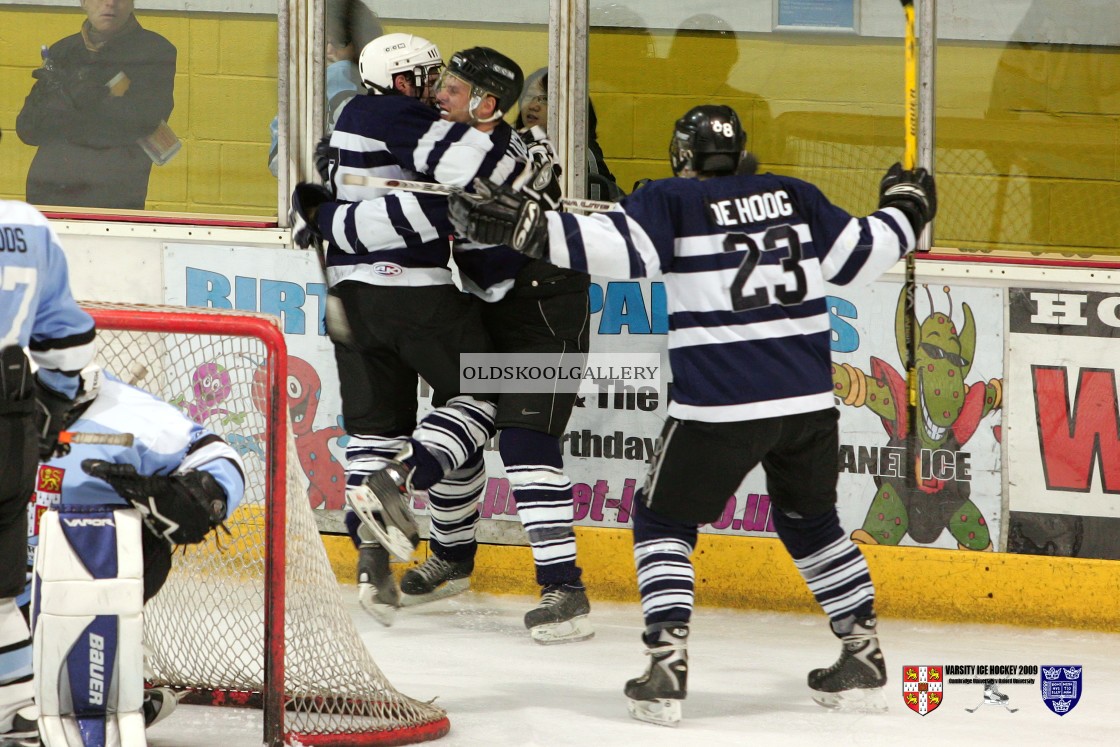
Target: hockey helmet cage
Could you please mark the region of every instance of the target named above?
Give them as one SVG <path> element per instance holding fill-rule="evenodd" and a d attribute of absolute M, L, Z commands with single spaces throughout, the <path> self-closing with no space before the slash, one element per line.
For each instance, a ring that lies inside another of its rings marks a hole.
<path fill-rule="evenodd" d="M 520 97 L 524 84 L 524 74 L 519 65 L 508 57 L 490 48 L 484 47 L 476 47 L 454 53 L 448 62 L 445 73 L 454 75 L 472 86 L 472 100 L 470 108 L 473 113 L 485 94 L 493 95 L 498 101 L 498 110 L 495 114 L 495 119 L 510 111 Z"/>
<path fill-rule="evenodd" d="M 691 109 L 677 121 L 669 148 L 671 165 L 675 176 L 693 177 L 702 174 L 714 174 L 718 175 L 735 173 L 744 153 L 746 136 L 736 112 L 726 105 L 701 105 Z"/>
<path fill-rule="evenodd" d="M 403 73 L 412 73 L 418 98 L 429 75 L 442 67 L 443 61 L 437 46 L 426 38 L 404 33 L 389 33 L 376 38 L 364 47 L 359 57 L 359 73 L 364 85 L 382 93 L 388 93 L 394 90 L 393 80 L 395 75 Z"/>

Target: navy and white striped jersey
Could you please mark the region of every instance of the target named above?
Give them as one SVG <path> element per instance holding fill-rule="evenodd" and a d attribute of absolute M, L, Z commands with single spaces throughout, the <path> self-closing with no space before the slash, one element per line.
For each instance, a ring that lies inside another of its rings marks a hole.
<path fill-rule="evenodd" d="M 631 194 L 610 212 L 587 216 L 548 212 L 549 262 L 592 274 L 636 278 L 663 274 L 669 308 L 669 356 L 673 379 L 669 415 L 682 419 L 717 422 L 752 420 L 833 408 L 829 320 L 825 282 L 841 285 L 869 283 L 895 264 L 916 244 L 912 227 L 900 211 L 887 207 L 860 219 L 831 204 L 816 187 L 798 179 L 770 174 L 695 179 L 671 178 L 653 182 Z"/>
<path fill-rule="evenodd" d="M 79 383 L 76 373 L 92 360 L 95 349 L 93 319 L 75 303 L 69 287 L 67 263 L 57 237 L 44 216 L 33 207 L 23 202 L 0 200 L 0 348 L 16 345 L 29 349 L 32 358 L 39 367 L 38 375 L 46 385 L 71 398 L 76 395 Z"/>
<path fill-rule="evenodd" d="M 381 189 L 366 185 L 365 176 L 427 180 L 465 189 L 479 176 L 503 183 L 520 171 L 525 151 L 517 137 L 491 136 L 470 126 L 443 120 L 437 111 L 408 96 L 372 95 L 354 97 L 341 111 L 330 141 L 339 154 L 332 167 L 331 180 L 338 202 L 325 203 L 319 210 L 319 225 L 330 246 L 327 253 L 328 279 L 332 285 L 345 279 L 377 285 L 417 286 L 453 283 L 450 266 L 452 228 L 447 217 L 446 196 Z"/>

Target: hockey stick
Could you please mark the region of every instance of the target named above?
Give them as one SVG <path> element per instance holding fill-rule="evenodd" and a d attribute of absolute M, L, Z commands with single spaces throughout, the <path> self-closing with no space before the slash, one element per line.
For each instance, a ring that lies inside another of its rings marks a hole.
<path fill-rule="evenodd" d="M 391 179 L 358 175 L 346 173 L 341 176 L 342 185 L 363 186 L 386 189 L 397 189 L 405 191 L 434 194 L 447 195 L 461 192 L 461 189 L 443 184 L 411 180 Z M 607 212 L 617 204 L 612 202 L 577 198 L 561 198 L 561 203 L 565 208 L 590 212 Z"/>
<path fill-rule="evenodd" d="M 134 443 L 134 435 L 129 433 L 118 433 L 120 434 L 60 431 L 58 441 L 61 444 L 102 445 L 113 445 L 125 447 L 131 447 Z"/>
<path fill-rule="evenodd" d="M 981 707 L 984 705 L 989 705 L 990 703 L 984 702 L 973 708 L 965 708 L 966 712 L 973 713 L 977 711 Z M 1001 705 L 1007 710 L 1011 713 L 1015 713 L 1020 709 L 1016 708 L 1012 708 L 1004 704 L 990 704 L 993 705 Z"/>
<path fill-rule="evenodd" d="M 908 484 L 916 487 L 919 481 L 920 467 L 919 411 L 917 397 L 917 344 L 915 297 L 916 293 L 916 276 L 915 248 L 905 256 L 904 300 L 904 317 L 903 332 L 906 351 L 908 431 L 906 436 L 908 451 Z M 910 171 L 917 166 L 917 150 L 918 112 L 917 57 L 913 0 L 901 0 L 905 15 L 905 144 L 902 168 Z"/>

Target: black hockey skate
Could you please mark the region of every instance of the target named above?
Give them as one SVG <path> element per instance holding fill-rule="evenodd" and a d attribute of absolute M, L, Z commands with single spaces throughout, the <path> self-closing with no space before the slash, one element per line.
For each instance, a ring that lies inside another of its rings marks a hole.
<path fill-rule="evenodd" d="M 359 548 L 358 575 L 358 602 L 372 617 L 385 626 L 391 626 L 400 603 L 400 593 L 391 571 L 388 551 L 379 544 L 372 542 L 363 542 Z"/>
<path fill-rule="evenodd" d="M 871 712 L 883 712 L 887 710 L 883 688 L 887 680 L 885 663 L 876 632 L 876 617 L 870 616 L 856 621 L 850 633 L 841 636 L 842 648 L 840 658 L 829 668 L 812 670 L 808 676 L 809 687 L 814 691 L 812 697 L 821 706 L 832 709 Z"/>
<path fill-rule="evenodd" d="M 678 727 L 681 717 L 681 702 L 686 698 L 688 669 L 687 640 L 689 633 L 688 625 L 681 623 L 664 623 L 651 627 L 642 637 L 648 647 L 646 653 L 651 657 L 648 670 L 642 676 L 627 681 L 624 692 L 628 699 L 629 714 L 635 719 L 665 726 Z"/>
<path fill-rule="evenodd" d="M 470 583 L 470 575 L 473 570 L 473 560 L 463 561 L 446 561 L 433 553 L 424 563 L 405 572 L 401 580 L 401 606 L 413 606 L 438 600 L 461 593 L 469 589 Z"/>
<path fill-rule="evenodd" d="M 584 588 L 567 585 L 551 585 L 544 588 L 541 599 L 537 606 L 525 614 L 524 623 L 534 641 L 544 645 L 580 641 L 589 639 L 595 635 L 588 618 L 590 605 Z"/>
<path fill-rule="evenodd" d="M 403 561 L 409 561 L 420 539 L 418 527 L 408 505 L 411 497 L 410 482 L 410 469 L 399 460 L 391 460 L 382 468 L 369 474 L 358 488 L 351 488 L 346 491 L 346 501 L 365 526 L 373 533 L 377 541 L 393 555 Z"/>

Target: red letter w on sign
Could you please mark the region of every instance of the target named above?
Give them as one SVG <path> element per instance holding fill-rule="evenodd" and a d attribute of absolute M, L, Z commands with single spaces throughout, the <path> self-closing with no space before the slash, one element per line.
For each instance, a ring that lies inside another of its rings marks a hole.
<path fill-rule="evenodd" d="M 1120 416 L 1114 370 L 1108 369 L 1081 369 L 1072 409 L 1069 402 L 1066 368 L 1061 367 L 1033 366 L 1034 392 L 1041 453 L 1048 488 L 1084 492 L 1090 491 L 1095 463 L 1100 462 L 1102 487 L 1105 493 L 1120 493 Z"/>

